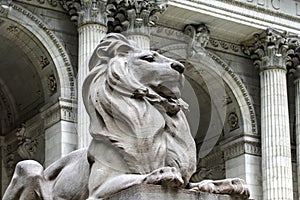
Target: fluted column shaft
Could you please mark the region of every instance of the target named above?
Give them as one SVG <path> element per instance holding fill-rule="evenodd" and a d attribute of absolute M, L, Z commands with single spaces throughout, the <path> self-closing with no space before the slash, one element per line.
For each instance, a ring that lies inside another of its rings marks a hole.
<path fill-rule="evenodd" d="M 101 39 L 106 35 L 107 29 L 105 25 L 94 23 L 89 23 L 82 25 L 78 28 L 79 36 L 79 41 L 78 64 L 78 148 L 87 147 L 91 141 L 91 137 L 89 131 L 89 117 L 86 111 L 83 103 L 82 94 L 82 85 L 86 77 L 89 72 L 89 68 L 88 66 L 90 58 L 93 52 L 99 43 Z"/>
<path fill-rule="evenodd" d="M 288 107 L 286 77 L 286 70 L 277 68 L 273 69 L 269 69 L 265 70 L 260 73 L 261 85 L 261 130 L 262 152 L 262 165 L 263 183 L 264 199 L 267 200 L 286 199 L 284 200 L 293 199 L 292 171 L 291 160 L 291 152 L 290 141 L 289 122 Z"/>

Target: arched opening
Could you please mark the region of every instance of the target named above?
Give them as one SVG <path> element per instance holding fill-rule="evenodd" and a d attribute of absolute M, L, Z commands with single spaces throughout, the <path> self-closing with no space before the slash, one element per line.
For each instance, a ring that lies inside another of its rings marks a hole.
<path fill-rule="evenodd" d="M 75 125 L 75 117 L 65 110 L 73 110 L 73 103 L 76 99 L 76 90 L 75 77 L 72 66 L 65 49 L 51 30 L 46 26 L 33 14 L 24 8 L 12 3 L 8 9 L 6 14 L 0 16 L 0 39 L 1 43 L 0 48 L 0 130 L 1 174 L 0 172 L 1 183 L 0 194 L 3 194 L 13 173 L 15 165 L 18 161 L 26 159 L 34 159 L 44 164 L 48 152 L 52 150 L 46 145 L 53 144 L 58 149 L 62 148 L 55 143 L 53 138 L 46 137 L 46 130 L 55 123 L 64 128 L 65 132 L 72 133 Z M 53 135 L 58 135 L 53 129 L 62 134 L 62 130 L 56 127 L 49 131 Z M 58 123 L 68 117 L 68 121 L 63 123 L 68 125 L 64 126 Z M 66 106 L 61 103 L 62 99 L 69 104 Z M 51 124 L 47 123 L 49 119 L 53 120 Z"/>

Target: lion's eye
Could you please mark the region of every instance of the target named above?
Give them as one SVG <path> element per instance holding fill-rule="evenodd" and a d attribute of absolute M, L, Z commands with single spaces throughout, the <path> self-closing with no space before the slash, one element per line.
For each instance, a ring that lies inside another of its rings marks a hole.
<path fill-rule="evenodd" d="M 145 55 L 147 56 L 142 56 L 140 59 L 144 60 L 148 62 L 154 62 L 154 56 L 152 55 Z"/>

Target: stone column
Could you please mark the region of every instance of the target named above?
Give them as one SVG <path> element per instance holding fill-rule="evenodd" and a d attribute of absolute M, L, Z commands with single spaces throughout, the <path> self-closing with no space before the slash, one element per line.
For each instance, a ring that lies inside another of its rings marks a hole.
<path fill-rule="evenodd" d="M 276 31 L 269 29 L 261 35 L 256 35 L 252 46 L 248 48 L 254 61 L 254 65 L 259 68 L 260 72 L 261 94 L 261 131 L 262 153 L 262 167 L 263 189 L 263 199 L 266 200 L 293 199 L 292 165 L 291 156 L 290 134 L 289 121 L 287 91 L 286 68 L 288 54 L 287 35 Z"/>
<path fill-rule="evenodd" d="M 148 50 L 150 49 L 150 37 L 151 27 L 153 27 L 158 17 L 156 14 L 158 12 L 162 12 L 166 9 L 167 5 L 167 0 L 156 1 L 144 0 L 146 1 L 135 0 L 131 1 L 123 0 L 112 0 L 108 6 L 109 12 L 109 32 L 119 32 L 124 33 L 127 37 L 136 42 L 137 46 L 143 49 Z M 127 10 L 124 13 L 124 7 Z"/>
<path fill-rule="evenodd" d="M 106 6 L 106 1 L 86 0 L 88 1 L 82 1 L 81 10 L 77 13 L 79 14 L 78 23 L 79 43 L 78 58 L 78 123 L 77 127 L 78 137 L 78 148 L 87 147 L 91 141 L 91 137 L 89 131 L 89 117 L 86 111 L 83 103 L 82 94 L 82 85 L 86 77 L 89 72 L 88 64 L 91 56 L 97 46 L 102 38 L 106 35 L 107 30 L 105 13 L 104 13 Z"/>

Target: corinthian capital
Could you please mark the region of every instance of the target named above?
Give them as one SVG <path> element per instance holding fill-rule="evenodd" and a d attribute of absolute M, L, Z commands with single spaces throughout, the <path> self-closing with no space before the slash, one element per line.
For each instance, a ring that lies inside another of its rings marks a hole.
<path fill-rule="evenodd" d="M 62 4 L 64 9 L 68 11 L 69 15 L 71 16 L 71 20 L 78 23 L 79 26 L 84 24 L 91 23 L 98 23 L 106 25 L 107 20 L 106 19 L 106 10 L 107 0 L 62 0 Z"/>
<path fill-rule="evenodd" d="M 254 62 L 254 65 L 261 70 L 271 69 L 278 68 L 284 69 L 288 69 L 294 65 L 293 60 L 295 53 L 295 47 L 298 40 L 296 36 L 292 34 L 285 32 L 280 32 L 270 28 L 260 34 L 255 34 L 253 39 L 247 41 L 243 43 L 244 47 L 244 52 L 251 57 Z"/>
<path fill-rule="evenodd" d="M 149 27 L 154 26 L 156 21 L 158 20 L 158 16 L 156 15 L 158 12 L 162 12 L 166 9 L 167 5 L 167 0 L 109 0 L 107 5 L 108 17 L 108 26 L 109 32 L 121 32 L 125 31 L 130 34 L 131 33 L 137 33 L 137 32 L 145 34 L 149 34 Z"/>

